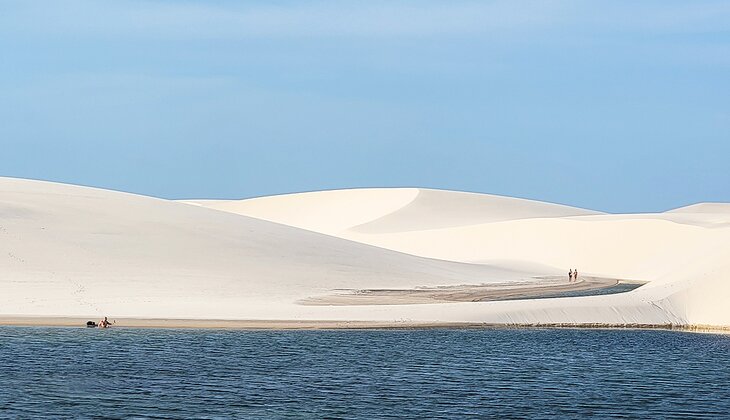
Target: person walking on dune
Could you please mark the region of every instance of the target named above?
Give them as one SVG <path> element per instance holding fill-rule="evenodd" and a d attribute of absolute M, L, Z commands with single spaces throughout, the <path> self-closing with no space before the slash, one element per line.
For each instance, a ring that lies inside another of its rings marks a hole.
<path fill-rule="evenodd" d="M 570 283 L 573 279 L 573 271 L 574 270 L 570 269 L 568 274 L 569 276 L 569 281 Z"/>
<path fill-rule="evenodd" d="M 577 281 L 578 279 L 578 273 L 577 269 L 574 269 L 573 272 L 574 280 Z"/>

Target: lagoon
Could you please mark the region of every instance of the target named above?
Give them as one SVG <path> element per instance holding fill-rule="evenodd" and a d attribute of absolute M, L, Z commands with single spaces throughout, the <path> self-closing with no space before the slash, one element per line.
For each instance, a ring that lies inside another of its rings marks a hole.
<path fill-rule="evenodd" d="M 113 328 L 108 330 L 48 327 L 0 327 L 0 417 L 226 418 L 521 418 L 620 417 L 646 418 L 669 417 L 719 418 L 730 413 L 730 335 L 653 330 L 521 329 L 453 329 L 269 331 Z"/>

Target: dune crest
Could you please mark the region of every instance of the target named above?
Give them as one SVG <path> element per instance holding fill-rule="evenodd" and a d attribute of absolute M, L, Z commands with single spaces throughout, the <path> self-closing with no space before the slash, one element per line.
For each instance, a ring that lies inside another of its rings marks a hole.
<path fill-rule="evenodd" d="M 730 215 L 730 203 L 699 203 L 695 204 L 670 210 L 665 213 L 691 213 L 714 214 L 726 214 Z"/>
<path fill-rule="evenodd" d="M 412 188 L 399 188 L 397 189 L 360 189 L 313 192 L 281 195 L 241 200 L 185 200 L 184 202 L 227 212 L 244 215 L 322 233 L 336 234 L 359 225 L 366 224 L 409 205 L 419 194 L 419 190 Z"/>

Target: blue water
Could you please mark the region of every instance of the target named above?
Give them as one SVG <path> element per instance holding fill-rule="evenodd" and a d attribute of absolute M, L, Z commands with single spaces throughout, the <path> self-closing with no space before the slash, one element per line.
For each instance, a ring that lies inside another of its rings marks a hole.
<path fill-rule="evenodd" d="M 213 418 L 485 418 L 607 417 L 658 418 L 726 418 L 730 412 L 730 336 L 647 330 L 489 329 L 283 331 L 170 330 L 0 327 L 0 417 Z"/>

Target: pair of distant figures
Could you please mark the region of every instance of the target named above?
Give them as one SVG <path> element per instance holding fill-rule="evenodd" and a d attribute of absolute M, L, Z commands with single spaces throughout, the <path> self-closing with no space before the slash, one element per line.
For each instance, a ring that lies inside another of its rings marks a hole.
<path fill-rule="evenodd" d="M 577 280 L 578 276 L 578 272 L 577 269 L 570 269 L 569 274 L 569 281 L 573 281 Z"/>

